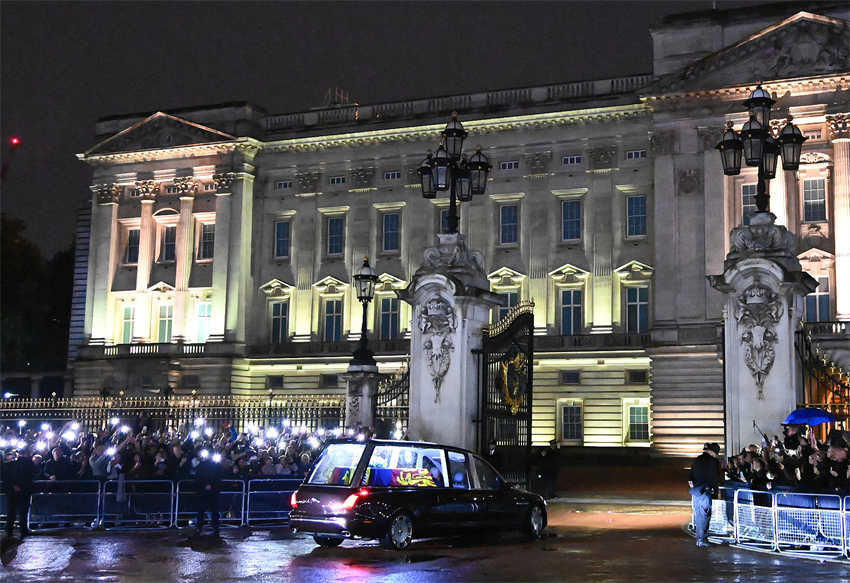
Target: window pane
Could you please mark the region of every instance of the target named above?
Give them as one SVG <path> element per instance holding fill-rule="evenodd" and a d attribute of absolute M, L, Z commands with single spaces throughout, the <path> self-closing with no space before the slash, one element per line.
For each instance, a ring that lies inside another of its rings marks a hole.
<path fill-rule="evenodd" d="M 160 305 L 159 311 L 158 342 L 170 342 L 172 337 L 173 309 L 173 305 Z"/>
<path fill-rule="evenodd" d="M 389 213 L 383 215 L 383 251 L 395 251 L 400 249 L 400 215 L 397 213 Z"/>
<path fill-rule="evenodd" d="M 516 243 L 518 239 L 518 227 L 517 223 L 518 209 L 517 205 L 507 205 L 500 207 L 500 214 L 501 234 L 500 243 L 505 244 Z"/>
<path fill-rule="evenodd" d="M 128 240 L 126 252 L 125 262 L 130 264 L 138 262 L 140 231 L 139 229 L 130 229 L 128 232 Z"/>
<path fill-rule="evenodd" d="M 273 302 L 272 307 L 271 332 L 271 340 L 272 344 L 280 344 L 286 340 L 287 332 L 288 306 L 288 302 Z"/>
<path fill-rule="evenodd" d="M 290 223 L 287 221 L 283 221 L 275 223 L 275 257 L 289 257 L 290 239 Z"/>
<path fill-rule="evenodd" d="M 449 474 L 451 488 L 470 489 L 471 485 L 468 460 L 466 455 L 459 452 L 448 451 Z"/>
<path fill-rule="evenodd" d="M 329 255 L 338 254 L 342 254 L 344 250 L 344 233 L 345 219 L 342 217 L 329 217 L 327 224 L 327 252 Z"/>
<path fill-rule="evenodd" d="M 582 407 L 579 405 L 566 405 L 562 407 L 562 439 L 567 440 L 576 440 L 582 438 Z"/>
<path fill-rule="evenodd" d="M 497 472 L 487 463 L 483 460 L 475 456 L 473 460 L 480 488 L 490 490 L 499 490 L 501 487 L 501 480 Z"/>
<path fill-rule="evenodd" d="M 197 340 L 201 343 L 205 343 L 209 336 L 211 313 L 211 302 L 202 302 L 198 304 L 198 329 Z"/>
<path fill-rule="evenodd" d="M 804 221 L 826 221 L 825 189 L 825 179 L 806 179 L 804 182 Z"/>
<path fill-rule="evenodd" d="M 518 292 L 507 292 L 499 294 L 505 303 L 505 305 L 499 306 L 497 314 L 498 314 L 498 321 L 507 316 L 511 308 L 517 305 L 519 300 L 518 299 L 519 295 Z"/>
<path fill-rule="evenodd" d="M 132 341 L 134 322 L 134 307 L 130 306 L 125 306 L 123 310 L 122 335 L 122 343 L 128 344 Z"/>
<path fill-rule="evenodd" d="M 757 188 L 755 184 L 746 184 L 742 186 L 742 210 L 743 224 L 749 225 L 752 214 L 756 212 L 757 209 L 755 199 Z"/>
<path fill-rule="evenodd" d="M 380 337 L 383 339 L 396 339 L 399 335 L 399 300 L 396 298 L 381 298 L 381 314 Z"/>
<path fill-rule="evenodd" d="M 576 240 L 581 238 L 581 205 L 580 201 L 569 201 L 562 204 L 562 236 L 563 240 Z"/>
<path fill-rule="evenodd" d="M 379 445 L 374 448 L 363 479 L 363 485 L 370 486 L 431 488 L 436 487 L 445 487 L 445 479 L 446 473 L 441 450 L 434 448 L 425 448 L 389 445 Z"/>
<path fill-rule="evenodd" d="M 173 261 L 176 257 L 176 226 L 166 226 L 163 234 L 163 238 L 162 261 Z"/>
<path fill-rule="evenodd" d="M 330 342 L 340 341 L 342 334 L 342 300 L 327 300 L 325 306 L 325 332 L 324 337 L 325 341 Z"/>
<path fill-rule="evenodd" d="M 646 196 L 629 196 L 627 199 L 627 236 L 638 236 L 646 234 Z"/>
<path fill-rule="evenodd" d="M 307 482 L 311 484 L 328 485 L 341 485 L 346 486 L 350 485 L 355 471 L 365 448 L 365 444 L 337 443 L 339 444 L 329 444 L 321 453 Z"/>
<path fill-rule="evenodd" d="M 215 224 L 209 223 L 203 223 L 201 229 L 201 238 L 198 256 L 199 259 L 212 259 L 214 255 L 214 246 Z"/>
<path fill-rule="evenodd" d="M 628 435 L 630 440 L 649 440 L 649 422 L 648 407 L 644 406 L 631 406 L 629 409 L 629 433 Z"/>

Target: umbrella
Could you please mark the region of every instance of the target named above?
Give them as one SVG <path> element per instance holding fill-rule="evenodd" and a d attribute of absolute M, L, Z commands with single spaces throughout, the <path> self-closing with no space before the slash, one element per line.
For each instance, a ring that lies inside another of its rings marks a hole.
<path fill-rule="evenodd" d="M 837 421 L 834 415 L 822 409 L 811 407 L 806 408 L 800 408 L 792 412 L 788 415 L 783 423 L 785 425 L 807 425 L 814 426 L 826 423 L 831 423 Z"/>

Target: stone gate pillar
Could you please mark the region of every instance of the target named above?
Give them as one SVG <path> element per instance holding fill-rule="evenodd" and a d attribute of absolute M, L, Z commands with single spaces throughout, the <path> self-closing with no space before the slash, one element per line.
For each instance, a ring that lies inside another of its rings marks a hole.
<path fill-rule="evenodd" d="M 489 292 L 489 283 L 484 270 L 482 253 L 468 250 L 463 234 L 438 234 L 434 246 L 425 249 L 423 264 L 415 273 L 409 286 L 397 295 L 412 306 L 412 324 L 410 374 L 409 426 L 408 433 L 411 439 L 437 442 L 475 450 L 480 406 L 477 358 L 473 351 L 482 348 L 482 328 L 489 323 L 491 308 L 500 303 L 499 298 Z"/>
<path fill-rule="evenodd" d="M 803 311 L 804 296 L 816 288 L 817 282 L 802 270 L 796 255 L 796 238 L 783 226 L 775 225 L 776 216 L 771 213 L 755 213 L 750 224 L 737 227 L 731 233 L 731 249 L 725 261 L 723 274 L 707 276 L 713 287 L 727 295 L 724 310 L 725 329 L 726 423 L 726 452 L 738 452 L 749 444 L 762 442 L 756 424 L 770 436 L 779 434 L 779 425 L 788 413 L 794 410 L 801 397 L 802 386 L 795 350 L 795 336 Z"/>
<path fill-rule="evenodd" d="M 350 364 L 347 373 L 340 375 L 347 387 L 346 400 L 345 427 L 352 428 L 357 426 L 370 427 L 374 426 L 374 417 L 376 404 L 375 400 L 378 387 L 378 368 L 373 365 L 360 365 Z"/>

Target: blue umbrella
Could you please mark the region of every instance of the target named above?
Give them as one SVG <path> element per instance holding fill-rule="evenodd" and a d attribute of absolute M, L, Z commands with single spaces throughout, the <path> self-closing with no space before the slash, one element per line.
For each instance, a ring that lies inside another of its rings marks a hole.
<path fill-rule="evenodd" d="M 789 425 L 805 425 L 814 426 L 826 423 L 831 423 L 837 421 L 834 415 L 822 409 L 811 407 L 800 408 L 790 413 L 782 424 Z"/>

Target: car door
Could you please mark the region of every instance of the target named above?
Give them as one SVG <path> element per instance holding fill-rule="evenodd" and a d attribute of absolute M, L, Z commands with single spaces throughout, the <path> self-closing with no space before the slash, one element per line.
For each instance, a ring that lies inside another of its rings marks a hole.
<path fill-rule="evenodd" d="M 452 530 L 461 531 L 481 527 L 481 517 L 475 489 L 471 467 L 471 461 L 467 453 L 459 451 L 446 449 L 448 472 L 448 478 L 449 486 L 446 491 L 446 499 L 452 518 Z"/>
<path fill-rule="evenodd" d="M 517 518 L 518 508 L 509 488 L 491 465 L 478 456 L 472 456 L 473 463 L 477 485 L 475 492 L 479 509 L 480 519 L 483 525 L 498 529 L 503 529 L 513 526 Z"/>

